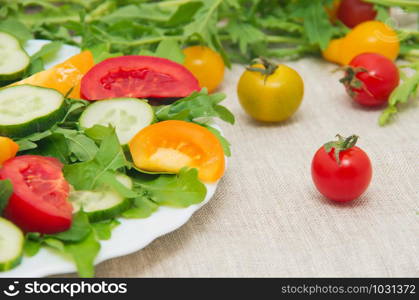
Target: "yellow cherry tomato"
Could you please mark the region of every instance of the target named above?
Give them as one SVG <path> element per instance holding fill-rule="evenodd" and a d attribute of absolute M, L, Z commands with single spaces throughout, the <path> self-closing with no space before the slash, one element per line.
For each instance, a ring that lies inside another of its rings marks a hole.
<path fill-rule="evenodd" d="M 206 87 L 208 90 L 208 92 L 212 92 L 220 85 L 223 80 L 225 67 L 224 62 L 222 58 L 218 53 L 207 47 L 203 46 L 192 46 L 184 49 L 183 52 L 185 56 L 184 66 L 197 78 L 201 87 Z"/>
<path fill-rule="evenodd" d="M 394 61 L 398 57 L 400 50 L 400 42 L 396 32 L 389 26 L 379 21 L 368 21 L 358 25 L 348 33 L 345 37 L 331 41 L 327 49 L 323 52 L 323 56 L 326 60 L 343 65 L 347 65 L 356 56 L 363 53 L 375 53 L 380 54 Z"/>
<path fill-rule="evenodd" d="M 0 137 L 0 165 L 1 165 L 7 160 L 16 156 L 16 152 L 17 153 L 19 148 L 18 144 L 14 142 L 14 141 L 7 137 Z"/>
<path fill-rule="evenodd" d="M 298 73 L 293 69 L 285 65 L 281 65 L 275 66 L 265 61 L 263 64 L 254 64 L 243 73 L 239 81 L 237 90 L 239 100 L 243 108 L 250 116 L 259 121 L 268 122 L 278 122 L 283 121 L 291 117 L 297 110 L 302 102 L 304 91 L 304 84 L 302 79 Z M 263 75 L 264 71 L 268 74 Z"/>

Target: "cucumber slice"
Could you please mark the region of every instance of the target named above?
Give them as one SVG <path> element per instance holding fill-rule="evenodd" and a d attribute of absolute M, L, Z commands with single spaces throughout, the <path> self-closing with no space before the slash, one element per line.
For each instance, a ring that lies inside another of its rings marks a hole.
<path fill-rule="evenodd" d="M 21 137 L 48 129 L 63 118 L 65 115 L 65 104 L 64 97 L 57 91 L 53 89 L 45 88 L 29 85 L 19 85 L 0 89 L 0 136 Z"/>
<path fill-rule="evenodd" d="M 130 207 L 132 203 L 130 199 L 126 199 L 122 197 L 115 191 L 110 189 L 99 191 L 71 191 L 69 199 L 73 206 L 73 213 L 77 212 L 82 208 L 92 222 L 96 222 L 113 218 L 117 216 Z M 131 178 L 123 174 L 119 174 L 115 177 L 119 182 L 131 190 L 133 184 Z"/>
<path fill-rule="evenodd" d="M 116 99 L 98 101 L 87 107 L 81 116 L 80 121 L 80 125 L 85 128 L 90 128 L 96 125 L 108 126 L 109 124 L 115 127 L 117 135 L 122 145 L 127 144 L 139 131 L 153 122 L 154 118 L 154 112 L 151 106 L 146 101 L 133 98 L 114 98 Z"/>
<path fill-rule="evenodd" d="M 21 230 L 15 225 L 11 222 L 6 219 L 0 217 L 0 271 L 6 271 L 11 269 L 15 267 L 20 264 L 22 258 L 24 242 L 24 236 Z"/>
<path fill-rule="evenodd" d="M 0 32 L 0 81 L 10 81 L 20 79 L 23 75 L 25 71 L 28 67 L 30 63 L 30 58 L 23 49 L 20 44 L 18 40 L 13 36 L 9 34 L 4 32 Z"/>

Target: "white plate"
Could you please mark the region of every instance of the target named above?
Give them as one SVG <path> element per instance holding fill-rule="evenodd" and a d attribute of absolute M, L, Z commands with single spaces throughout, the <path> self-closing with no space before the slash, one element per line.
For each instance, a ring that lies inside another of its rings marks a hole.
<path fill-rule="evenodd" d="M 187 222 L 192 215 L 196 211 L 211 199 L 215 192 L 217 184 L 206 184 L 207 190 L 207 195 L 205 199 L 201 204 L 182 209 L 178 209 L 166 207 L 160 207 L 151 217 L 144 219 L 120 219 L 121 224 L 113 230 L 111 240 L 101 242 L 101 250 L 95 262 L 97 264 L 106 260 L 135 252 L 145 247 L 155 239 L 177 229 Z M 56 274 L 75 272 L 76 268 L 70 259 L 52 249 L 42 248 L 40 252 L 35 256 L 30 258 L 25 257 L 20 265 L 14 269 L 7 272 L 1 272 L 0 277 L 41 277 Z M 46 63 L 46 68 L 63 61 L 69 57 L 80 52 L 78 48 L 64 45 L 59 52 Z M 30 55 L 36 52 L 49 41 L 36 40 L 32 40 L 27 43 L 25 49 Z"/>

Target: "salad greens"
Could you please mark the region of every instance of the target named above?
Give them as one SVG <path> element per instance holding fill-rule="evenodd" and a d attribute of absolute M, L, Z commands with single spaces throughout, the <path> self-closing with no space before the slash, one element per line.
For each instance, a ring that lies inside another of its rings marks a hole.
<path fill-rule="evenodd" d="M 8 200 L 12 194 L 13 192 L 13 187 L 10 181 L 11 180 L 0 180 L 0 215 L 2 214 L 8 202 Z"/>
<path fill-rule="evenodd" d="M 91 49 L 99 60 L 119 54 L 153 54 L 181 62 L 183 58 L 181 47 L 190 44 L 203 43 L 220 52 L 228 65 L 231 60 L 248 63 L 255 57 L 295 58 L 310 54 L 318 54 L 320 49 L 324 49 L 332 38 L 343 36 L 348 30 L 342 23 L 332 24 L 323 7 L 332 5 L 333 0 L 284 0 L 273 3 L 269 0 L 189 0 L 145 1 L 123 0 L 58 1 L 60 5 L 54 5 L 55 1 L 33 1 L 17 0 L 5 2 L 0 11 L 0 30 L 7 31 L 16 28 L 13 33 L 23 41 L 33 37 L 59 41 Z M 387 8 L 394 6 L 399 6 L 409 11 L 419 11 L 417 0 L 366 0 L 375 4 L 381 18 L 388 19 Z M 419 42 L 416 37 L 402 42 L 407 44 L 414 42 L 417 46 Z"/>
<path fill-rule="evenodd" d="M 407 67 L 417 70 L 413 75 L 409 77 L 402 73 L 403 82 L 394 90 L 390 96 L 388 103 L 388 107 L 383 111 L 379 119 L 379 125 L 383 126 L 391 122 L 395 115 L 399 110 L 401 106 L 405 105 L 412 99 L 419 95 L 419 63 L 417 63 L 406 66 Z"/>
<path fill-rule="evenodd" d="M 183 168 L 179 174 L 150 174 L 134 168 L 130 156 L 119 142 L 114 128 L 97 125 L 87 129 L 81 129 L 77 121 L 82 112 L 89 105 L 86 101 L 67 99 L 65 118 L 46 131 L 15 139 L 21 148 L 19 154 L 30 154 L 54 157 L 60 160 L 64 165 L 63 172 L 66 179 L 76 191 L 89 191 L 106 190 L 110 188 L 123 198 L 131 199 L 130 206 L 119 215 L 125 218 L 146 218 L 153 214 L 161 205 L 181 208 L 200 203 L 204 200 L 207 193 L 206 187 L 198 178 L 198 170 Z M 36 255 L 43 246 L 68 255 L 75 261 L 80 277 L 90 277 L 94 275 L 93 263 L 100 250 L 100 240 L 110 239 L 112 231 L 120 222 L 113 218 L 97 222 L 90 220 L 87 214 L 82 209 L 74 215 L 71 229 L 57 234 L 41 235 L 37 233 L 27 233 L 24 253 L 29 256 Z M 209 94 L 204 90 L 168 105 L 157 107 L 155 112 L 157 121 L 173 119 L 195 122 L 207 128 L 218 137 L 225 150 L 226 155 L 230 155 L 229 143 L 218 130 L 210 126 L 212 118 L 217 117 L 232 124 L 234 123 L 234 115 L 219 103 L 226 97 L 222 94 Z M 0 181 L 0 209 L 4 208 L 13 190 L 10 181 Z M 117 180 L 116 175 L 125 172 L 134 182 L 131 190 Z"/>

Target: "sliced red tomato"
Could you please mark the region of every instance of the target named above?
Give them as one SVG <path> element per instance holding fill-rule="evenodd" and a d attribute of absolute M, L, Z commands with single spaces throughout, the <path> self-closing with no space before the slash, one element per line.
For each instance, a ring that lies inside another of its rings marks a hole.
<path fill-rule="evenodd" d="M 167 59 L 147 56 L 122 56 L 108 59 L 96 65 L 83 77 L 81 84 L 81 97 L 87 100 L 98 100 L 121 97 L 148 98 L 177 98 L 189 96 L 192 92 L 200 90 L 198 80 L 194 77 L 192 73 L 183 66 Z"/>
<path fill-rule="evenodd" d="M 5 217 L 9 219 L 26 232 L 38 232 L 46 234 L 51 234 L 64 231 L 70 228 L 72 220 L 72 204 L 67 200 L 69 193 L 69 184 L 65 179 L 62 172 L 62 165 L 56 158 L 44 157 L 33 155 L 25 155 L 12 158 L 5 162 L 0 170 L 0 180 L 9 179 L 13 186 L 13 193 L 4 211 Z"/>

